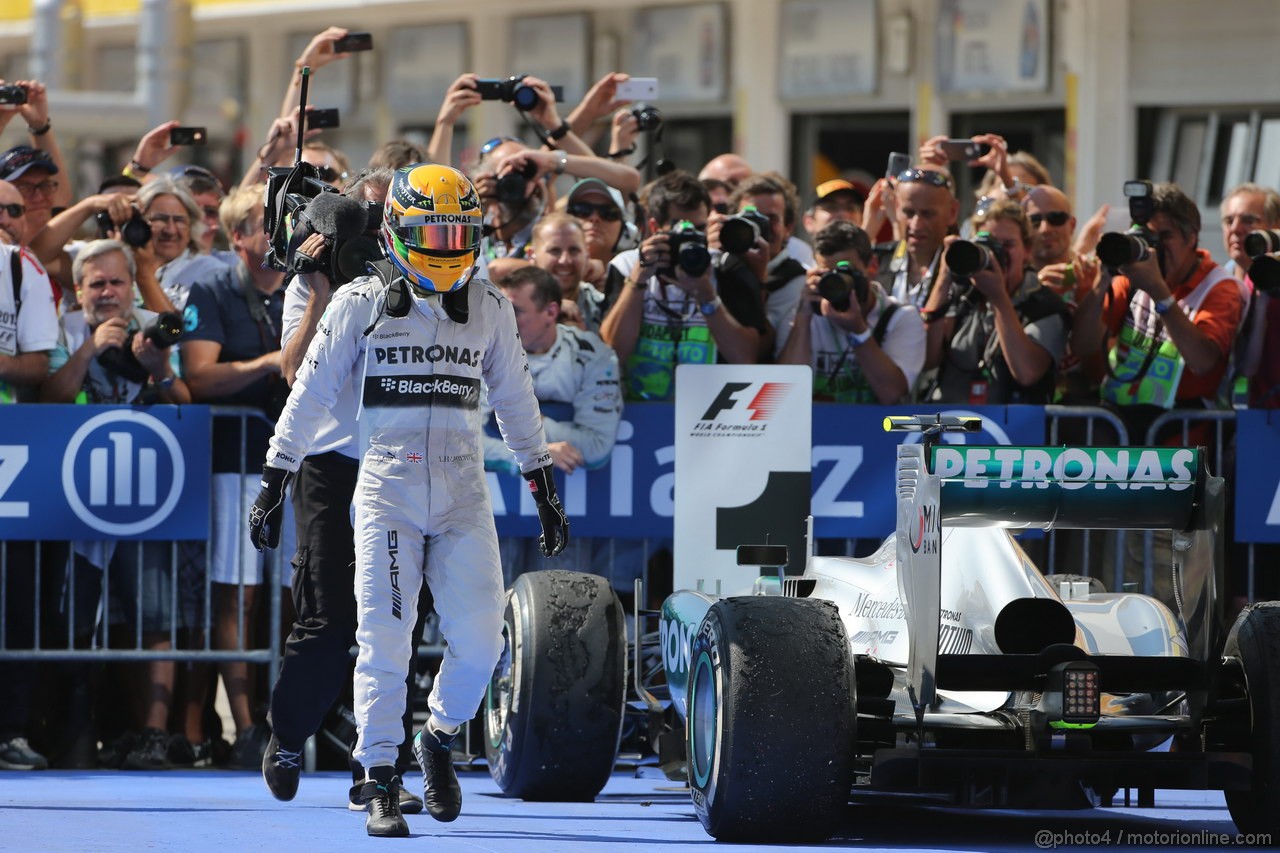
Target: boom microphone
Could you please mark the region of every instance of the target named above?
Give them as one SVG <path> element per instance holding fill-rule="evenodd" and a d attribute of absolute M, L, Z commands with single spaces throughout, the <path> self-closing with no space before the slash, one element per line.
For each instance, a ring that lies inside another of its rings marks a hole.
<path fill-rule="evenodd" d="M 367 223 L 367 209 L 364 203 L 353 198 L 335 193 L 326 192 L 320 194 L 307 204 L 301 216 L 310 224 L 312 230 L 336 241 L 343 241 L 355 238 L 365 231 Z"/>

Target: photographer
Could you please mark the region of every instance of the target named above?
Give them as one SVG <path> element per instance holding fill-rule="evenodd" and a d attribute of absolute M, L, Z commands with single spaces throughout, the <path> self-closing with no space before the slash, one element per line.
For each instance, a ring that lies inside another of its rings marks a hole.
<path fill-rule="evenodd" d="M 141 402 L 189 403 L 192 399 L 186 384 L 175 376 L 170 363 L 170 348 L 156 343 L 164 338 L 164 332 L 150 333 L 159 314 L 135 307 L 133 297 L 136 268 L 131 250 L 118 240 L 99 240 L 88 243 L 78 251 L 73 270 L 80 311 L 67 312 L 60 320 L 61 331 L 59 344 L 50 357 L 50 375 L 41 386 L 41 402 L 118 404 Z M 103 358 L 114 351 L 114 357 Z"/>
<path fill-rule="evenodd" d="M 533 224 L 549 207 L 553 193 L 551 180 L 565 174 L 581 179 L 592 178 L 625 192 L 634 192 L 639 186 L 639 174 L 634 168 L 597 157 L 530 149 L 518 140 L 495 139 L 481 148 L 481 164 L 476 167 L 475 187 L 485 208 L 486 221 L 494 230 L 486 240 L 484 253 L 489 257 L 526 257 Z"/>
<path fill-rule="evenodd" d="M 98 240 L 84 245 L 76 255 L 73 274 L 81 310 L 67 312 L 60 321 L 60 340 L 49 361 L 50 374 L 41 387 L 41 402 L 109 404 L 163 403 L 184 404 L 192 400 L 188 389 L 171 368 L 170 351 L 174 336 L 182 333 L 178 315 L 161 316 L 133 306 L 134 264 L 129 248 L 117 240 Z M 99 598 L 106 582 L 121 602 L 127 624 L 141 627 L 143 648 L 159 652 L 170 650 L 170 630 L 183 625 L 174 607 L 174 555 L 180 553 L 171 542 L 117 543 L 110 541 L 73 542 L 75 581 L 75 590 L 76 636 L 90 634 L 99 605 L 106 605 L 106 621 L 113 609 Z M 132 724 L 143 732 L 123 759 L 123 769 L 149 770 L 170 768 L 168 727 L 175 677 L 175 663 L 171 660 L 152 660 L 145 665 L 148 686 L 142 713 Z"/>
<path fill-rule="evenodd" d="M 1020 403 L 1041 404 L 1050 402 L 1055 386 L 1055 369 L 1065 350 L 1068 327 L 1067 307 L 1056 294 L 1042 286 L 1026 264 L 1032 243 L 1032 232 L 1022 208 L 1014 201 L 997 202 L 972 219 L 975 243 L 951 240 L 942 263 L 944 270 L 926 308 L 928 339 L 926 367 L 939 367 L 935 383 L 924 399 L 942 403 L 975 405 Z M 956 269 L 959 249 L 976 250 L 979 268 L 973 271 Z"/>
<path fill-rule="evenodd" d="M 708 221 L 709 199 L 705 189 L 692 175 L 677 170 L 650 184 L 648 236 L 638 249 L 621 253 L 610 264 L 623 275 L 626 283 L 601 324 L 601 337 L 615 350 L 624 366 L 627 399 L 642 400 L 672 400 L 674 393 L 674 371 L 677 363 L 757 363 L 762 339 L 768 329 L 759 282 L 737 258 L 724 254 L 712 264 L 702 230 Z M 679 253 L 672 251 L 672 241 L 678 242 Z"/>
<path fill-rule="evenodd" d="M 223 271 L 226 264 L 203 252 L 198 236 L 203 233 L 203 213 L 192 197 L 170 177 L 162 176 L 147 182 L 139 192 L 136 203 L 138 216 L 149 229 L 139 229 L 141 233 L 134 238 L 126 229 L 131 225 L 122 225 L 120 235 L 124 241 L 148 247 L 159 264 L 155 276 L 174 310 L 182 311 L 187 302 L 189 292 L 195 282 L 207 279 Z"/>
<path fill-rule="evenodd" d="M 784 347 L 805 284 L 806 272 L 803 264 L 792 256 L 788 245 L 797 217 L 798 199 L 794 185 L 777 173 L 749 175 L 739 183 L 729 201 L 730 216 L 711 215 L 707 229 L 708 241 L 711 247 L 740 258 L 763 285 L 765 293 L 765 308 L 770 327 L 765 336 L 776 334 L 775 341 L 764 340 L 760 358 L 769 360 Z M 754 238 L 749 242 L 729 239 L 733 231 Z"/>
<path fill-rule="evenodd" d="M 1151 215 L 1145 226 L 1153 245 L 1143 259 L 1121 265 L 1117 277 L 1105 273 L 1077 307 L 1071 341 L 1073 350 L 1088 364 L 1090 354 L 1106 356 L 1106 375 L 1102 377 L 1101 399 L 1119 407 L 1133 438 L 1144 436 L 1148 425 L 1161 411 L 1173 408 L 1215 408 L 1243 310 L 1240 285 L 1197 244 L 1201 223 L 1198 207 L 1175 184 L 1161 183 L 1150 188 Z"/>
<path fill-rule="evenodd" d="M 68 206 L 73 198 L 71 183 L 54 178 L 60 173 L 67 175 L 66 162 L 60 150 L 49 114 L 48 94 L 45 84 L 32 80 L 20 80 L 13 84 L 24 90 L 25 103 L 0 105 L 0 133 L 19 114 L 26 122 L 31 144 L 12 148 L 0 157 L 0 180 L 8 181 L 17 187 L 28 208 L 28 239 L 33 239 L 45 226 L 55 210 Z M 0 86 L 4 86 L 6 81 L 0 79 Z"/>
<path fill-rule="evenodd" d="M 97 218 L 100 239 L 122 239 L 122 225 L 132 220 L 136 222 L 124 236 L 133 241 L 147 236 L 147 241 L 138 245 L 125 241 L 129 247 L 135 270 L 134 282 L 143 307 L 155 313 L 176 310 L 159 283 L 158 272 L 162 263 L 151 246 L 149 232 L 137 206 L 137 196 L 131 190 L 127 192 L 103 192 L 81 200 L 52 218 L 32 243 L 31 249 L 46 266 L 50 277 L 62 285 L 66 300 L 74 304 L 73 258 L 67 248 L 83 224 L 91 218 Z"/>
<path fill-rule="evenodd" d="M 813 369 L 813 399 L 847 403 L 879 403 L 885 405 L 903 402 L 914 384 L 925 358 L 925 329 L 916 310 L 892 300 L 868 275 L 875 271 L 870 237 L 852 222 L 833 221 L 815 234 L 816 267 L 810 270 L 786 345 L 778 357 L 779 364 L 809 364 Z"/>
<path fill-rule="evenodd" d="M 264 266 L 269 239 L 263 232 L 264 185 L 251 189 L 238 189 L 226 198 L 221 208 L 222 223 L 240 260 L 234 267 L 217 262 L 207 278 L 192 285 L 183 316 L 187 332 L 181 347 L 182 372 L 195 402 L 253 407 L 267 418 L 247 417 L 243 436 L 240 417 L 216 417 L 213 425 L 212 529 L 209 567 L 214 603 L 214 647 L 222 649 L 251 648 L 251 640 L 240 637 L 240 594 L 243 589 L 245 626 L 252 625 L 265 578 L 264 561 L 245 536 L 239 518 L 241 507 L 253 504 L 260 477 L 242 469 L 242 460 L 252 460 L 265 453 L 273 425 L 289 389 L 282 379 L 280 345 L 284 291 L 283 274 Z M 238 734 L 230 762 L 241 769 L 259 767 L 268 736 L 253 723 L 248 664 L 239 660 L 219 664 Z M 292 552 L 291 524 L 286 526 L 287 551 Z M 193 696 L 188 698 L 197 705 L 203 697 Z"/>

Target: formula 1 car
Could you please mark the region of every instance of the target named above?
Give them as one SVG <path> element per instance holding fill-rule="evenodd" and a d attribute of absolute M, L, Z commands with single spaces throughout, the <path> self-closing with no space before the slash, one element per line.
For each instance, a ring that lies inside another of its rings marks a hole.
<path fill-rule="evenodd" d="M 836 830 L 850 799 L 869 792 L 926 795 L 959 805 L 1028 808 L 1088 808 L 1123 788 L 1221 789 L 1241 833 L 1277 833 L 1280 823 L 1280 602 L 1253 605 L 1226 631 L 1219 594 L 1223 587 L 1223 480 L 1207 472 L 1202 448 L 957 447 L 938 443 L 943 431 L 977 431 L 978 419 L 916 416 L 887 419 L 885 428 L 921 432 L 922 441 L 900 445 L 897 463 L 897 530 L 867 559 L 809 556 L 803 575 L 784 577 L 785 547 L 740 546 L 738 563 L 762 567 L 753 595 L 721 598 L 696 590 L 677 590 L 662 606 L 659 641 L 671 709 L 684 724 L 692 804 L 707 833 L 721 840 L 785 842 L 825 838 Z M 508 611 L 509 652 L 489 694 L 490 770 L 506 792 L 528 798 L 590 798 L 607 778 L 625 708 L 625 642 L 621 609 L 601 579 L 556 572 L 519 578 Z M 1172 530 L 1171 604 L 1133 593 L 1108 593 L 1085 576 L 1043 576 L 1008 531 L 1028 527 Z M 567 607 L 571 583 L 585 607 Z M 536 585 L 559 587 L 555 595 L 538 595 Z M 571 783 L 593 766 L 591 783 Z M 569 642 L 569 655 L 557 655 L 552 646 Z M 653 694 L 635 685 L 652 710 Z"/>

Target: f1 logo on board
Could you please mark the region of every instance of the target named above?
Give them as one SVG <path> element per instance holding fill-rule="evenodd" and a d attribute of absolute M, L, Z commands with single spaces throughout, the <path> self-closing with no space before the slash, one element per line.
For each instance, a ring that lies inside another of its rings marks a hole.
<path fill-rule="evenodd" d="M 110 411 L 89 419 L 73 435 L 63 456 L 62 481 L 65 496 L 71 509 L 84 524 L 108 536 L 128 536 L 145 532 L 161 524 L 170 516 L 181 496 L 186 473 L 182 447 L 167 426 L 151 415 L 129 411 Z"/>
<path fill-rule="evenodd" d="M 752 435 L 763 433 L 793 387 L 793 383 L 779 382 L 726 382 L 692 430 L 691 435 L 726 434 L 730 433 Z"/>

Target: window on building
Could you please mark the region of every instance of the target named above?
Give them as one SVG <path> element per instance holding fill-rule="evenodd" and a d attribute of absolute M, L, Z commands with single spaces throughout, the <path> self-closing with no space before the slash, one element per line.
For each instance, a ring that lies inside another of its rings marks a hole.
<path fill-rule="evenodd" d="M 1280 186 L 1280 109 L 1273 107 L 1256 109 L 1233 107 L 1228 109 L 1205 108 L 1148 109 L 1140 117 L 1141 136 L 1139 148 L 1139 174 L 1156 181 L 1171 181 L 1177 184 L 1201 207 L 1203 216 L 1216 209 L 1228 189 L 1242 182 L 1252 181 L 1269 186 Z"/>

